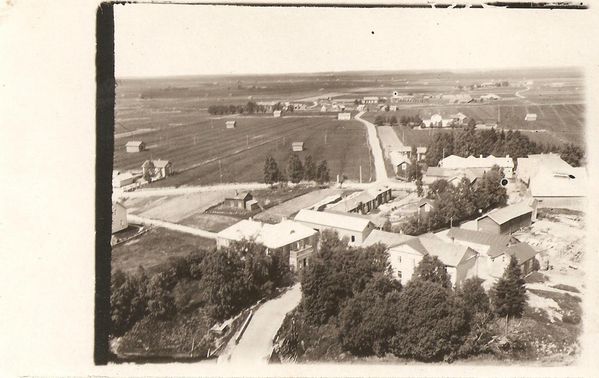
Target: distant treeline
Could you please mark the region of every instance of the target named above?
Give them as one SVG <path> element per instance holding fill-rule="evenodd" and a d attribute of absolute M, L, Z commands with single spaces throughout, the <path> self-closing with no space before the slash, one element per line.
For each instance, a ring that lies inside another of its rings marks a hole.
<path fill-rule="evenodd" d="M 212 105 L 208 106 L 208 113 L 214 115 L 236 114 L 240 114 L 247 113 L 245 114 L 265 113 L 271 110 L 271 108 L 257 103 L 253 101 L 249 101 L 247 104 L 243 105 L 226 104 L 218 105 Z M 284 104 L 279 102 L 272 106 L 272 110 L 283 110 L 294 111 L 292 106 L 286 108 Z"/>

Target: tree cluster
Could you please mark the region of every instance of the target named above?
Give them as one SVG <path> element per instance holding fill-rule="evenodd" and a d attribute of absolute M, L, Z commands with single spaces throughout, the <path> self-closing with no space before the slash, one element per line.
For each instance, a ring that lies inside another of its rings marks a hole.
<path fill-rule="evenodd" d="M 244 105 L 227 104 L 211 105 L 208 106 L 208 113 L 212 115 L 240 114 L 247 113 L 245 114 L 265 113 L 269 110 L 266 106 L 258 104 L 254 101 L 250 101 Z M 272 108 L 274 110 L 281 110 L 285 109 L 290 110 L 278 101 Z M 293 109 L 292 105 L 291 109 Z"/>
<path fill-rule="evenodd" d="M 278 182 L 283 182 L 288 179 L 293 183 L 298 183 L 302 180 L 313 181 L 323 184 L 330 181 L 330 173 L 326 159 L 322 160 L 318 165 L 314 162 L 311 155 L 306 156 L 303 165 L 298 155 L 294 153 L 289 156 L 286 167 L 286 176 L 281 172 L 275 159 L 270 155 L 266 156 L 264 168 L 264 182 L 268 184 L 273 185 Z"/>
<path fill-rule="evenodd" d="M 469 122 L 469 126 L 455 132 L 439 133 L 434 136 L 427 149 L 426 162 L 428 166 L 437 166 L 439 162 L 444 156 L 455 155 L 463 157 L 484 155 L 504 156 L 508 155 L 515 160 L 520 157 L 526 157 L 531 154 L 554 152 L 559 154 L 565 161 L 574 166 L 579 166 L 584 156 L 584 152 L 582 148 L 574 144 L 564 144 L 560 146 L 545 144 L 541 144 L 533 142 L 519 131 L 503 130 L 498 131 L 493 129 L 476 130 L 473 122 Z"/>
<path fill-rule="evenodd" d="M 399 120 L 400 125 L 405 126 L 419 126 L 422 124 L 422 120 L 418 115 L 412 116 L 410 116 L 402 115 Z"/>
<path fill-rule="evenodd" d="M 184 258 L 180 257 L 171 258 L 159 268 L 158 272 L 149 277 L 141 267 L 133 274 L 127 274 L 117 270 L 113 275 L 111 286 L 111 334 L 115 336 L 122 335 L 134 326 L 137 322 L 146 317 L 151 317 L 162 320 L 170 319 L 180 313 L 202 306 L 206 308 L 212 319 L 220 321 L 231 316 L 265 296 L 271 295 L 274 289 L 289 284 L 291 280 L 287 254 L 278 251 L 267 253 L 264 246 L 251 241 L 233 242 L 228 248 L 208 250 L 194 253 Z M 192 304 L 188 298 L 178 298 L 175 294 L 176 286 L 184 282 L 195 282 L 200 296 L 200 300 Z"/>
<path fill-rule="evenodd" d="M 455 186 L 443 179 L 437 180 L 429 186 L 427 198 L 431 199 L 434 205 L 432 210 L 425 214 L 411 216 L 400 228 L 403 233 L 410 235 L 418 235 L 452 225 L 457 225 L 460 221 L 472 218 L 489 209 L 505 205 L 507 200 L 507 194 L 505 189 L 500 183 L 504 173 L 495 165 L 491 170 L 487 172 L 473 184 L 465 177 Z"/>

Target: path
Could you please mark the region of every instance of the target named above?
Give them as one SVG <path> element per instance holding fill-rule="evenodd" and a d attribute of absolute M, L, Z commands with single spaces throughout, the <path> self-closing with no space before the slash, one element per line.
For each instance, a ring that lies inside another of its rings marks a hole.
<path fill-rule="evenodd" d="M 271 186 L 267 184 L 254 182 L 255 183 L 237 183 L 217 185 L 201 186 L 189 186 L 174 188 L 175 187 L 159 188 L 154 188 L 140 189 L 129 192 L 124 192 L 123 190 L 116 188 L 113 189 L 113 198 L 121 198 L 119 197 L 134 198 L 158 196 L 178 195 L 202 192 L 242 190 L 252 190 L 267 189 Z"/>
<path fill-rule="evenodd" d="M 522 93 L 527 91 L 530 90 L 530 86 L 529 88 L 528 86 L 524 89 L 516 92 L 515 95 L 520 98 L 524 99 L 527 98 L 520 93 Z"/>
<path fill-rule="evenodd" d="M 376 175 L 376 181 L 378 184 L 389 181 L 386 170 L 383 152 L 381 146 L 377 133 L 376 126 L 370 122 L 369 122 L 359 117 L 365 113 L 360 111 L 355 117 L 355 119 L 361 122 L 366 126 L 368 135 L 368 140 L 372 153 L 374 159 L 374 163 Z"/>
<path fill-rule="evenodd" d="M 219 357 L 219 363 L 234 363 L 267 364 L 272 350 L 273 344 L 273 340 L 283 321 L 287 313 L 291 311 L 299 304 L 301 297 L 301 290 L 299 282 L 279 297 L 262 304 L 254 314 L 245 332 L 237 345 L 233 345 L 229 353 Z"/>
<path fill-rule="evenodd" d="M 152 225 L 169 229 L 202 237 L 212 239 L 217 239 L 217 233 L 211 232 L 204 230 L 163 221 L 154 219 L 140 217 L 132 214 L 128 214 L 127 217 L 129 222 L 136 224 Z"/>

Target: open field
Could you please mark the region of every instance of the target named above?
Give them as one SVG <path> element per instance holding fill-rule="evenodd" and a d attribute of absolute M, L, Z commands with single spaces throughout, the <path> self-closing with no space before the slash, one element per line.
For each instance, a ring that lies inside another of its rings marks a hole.
<path fill-rule="evenodd" d="M 214 240 L 207 239 L 192 235 L 161 228 L 154 228 L 146 233 L 127 242 L 116 246 L 112 248 L 112 271 L 119 269 L 130 273 L 135 272 L 138 266 L 142 266 L 146 271 L 151 272 L 171 257 L 178 256 L 185 256 L 200 249 L 212 248 L 216 245 Z"/>
<path fill-rule="evenodd" d="M 370 154 L 367 143 L 365 128 L 357 121 L 339 121 L 329 118 L 309 118 L 235 117 L 238 126 L 233 129 L 225 129 L 224 120 L 204 120 L 193 124 L 166 128 L 135 138 L 144 140 L 148 147 L 148 151 L 133 154 L 124 152 L 124 148 L 127 138 L 116 139 L 114 156 L 115 169 L 139 169 L 143 161 L 151 157 L 171 160 L 177 171 L 183 171 L 174 176 L 158 182 L 153 186 L 175 186 L 189 184 L 207 184 L 220 182 L 222 173 L 222 182 L 243 182 L 262 181 L 264 157 L 271 153 L 283 169 L 291 152 L 291 143 L 295 141 L 304 141 L 305 150 L 297 154 L 302 158 L 310 154 L 316 160 L 326 159 L 332 176 L 343 173 L 351 179 L 358 179 L 361 164 L 363 176 L 367 181 L 370 177 Z"/>
<path fill-rule="evenodd" d="M 179 223 L 188 226 L 212 232 L 219 232 L 228 227 L 240 221 L 240 219 L 235 217 L 231 216 L 216 214 L 197 213 L 180 221 Z"/>

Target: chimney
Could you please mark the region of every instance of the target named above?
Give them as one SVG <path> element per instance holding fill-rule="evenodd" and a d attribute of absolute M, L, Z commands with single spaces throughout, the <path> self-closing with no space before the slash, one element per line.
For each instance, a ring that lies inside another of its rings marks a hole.
<path fill-rule="evenodd" d="M 480 156 L 481 160 L 483 157 L 483 155 L 481 153 Z"/>

